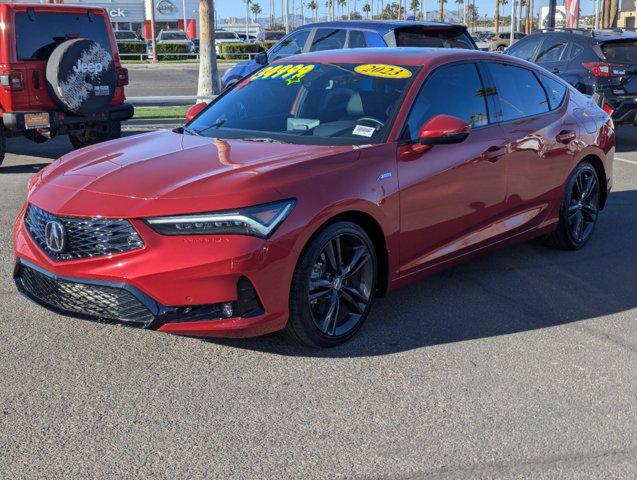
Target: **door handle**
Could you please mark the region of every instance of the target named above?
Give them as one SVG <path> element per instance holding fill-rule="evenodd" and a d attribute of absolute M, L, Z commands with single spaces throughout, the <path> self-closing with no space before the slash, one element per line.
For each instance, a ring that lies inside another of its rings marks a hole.
<path fill-rule="evenodd" d="M 506 152 L 506 147 L 492 146 L 482 153 L 481 158 L 482 159 L 493 163 L 498 161 Z"/>
<path fill-rule="evenodd" d="M 570 130 L 562 130 L 556 137 L 556 141 L 563 144 L 568 144 L 572 141 L 576 139 L 576 135 L 577 136 L 575 132 Z"/>
<path fill-rule="evenodd" d="M 560 73 L 560 71 L 559 67 L 554 67 L 552 71 L 554 72 L 552 73 Z"/>

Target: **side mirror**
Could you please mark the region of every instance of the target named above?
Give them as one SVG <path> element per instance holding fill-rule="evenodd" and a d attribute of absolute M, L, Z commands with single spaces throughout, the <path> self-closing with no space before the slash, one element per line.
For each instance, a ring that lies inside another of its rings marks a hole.
<path fill-rule="evenodd" d="M 460 143 L 466 139 L 470 131 L 470 125 L 465 121 L 453 116 L 443 114 L 439 114 L 431 118 L 423 125 L 419 131 L 419 138 L 417 142 L 413 144 L 411 148 L 414 153 L 423 153 L 435 145 Z"/>
<path fill-rule="evenodd" d="M 207 107 L 207 103 L 203 102 L 200 102 L 190 107 L 187 111 L 185 117 L 187 122 L 188 121 L 189 122 L 197 116 L 201 111 Z"/>
<path fill-rule="evenodd" d="M 254 58 L 257 64 L 261 65 L 265 65 L 268 63 L 268 59 L 267 52 L 263 51 L 258 53 L 257 53 Z"/>

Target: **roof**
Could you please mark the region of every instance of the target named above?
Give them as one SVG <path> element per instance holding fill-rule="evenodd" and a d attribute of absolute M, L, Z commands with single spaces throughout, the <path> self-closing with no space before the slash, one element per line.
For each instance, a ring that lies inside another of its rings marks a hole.
<path fill-rule="evenodd" d="M 300 26 L 295 30 L 311 28 L 337 28 L 348 29 L 355 28 L 373 30 L 383 35 L 395 29 L 407 27 L 426 27 L 431 28 L 458 27 L 466 29 L 464 25 L 450 23 L 415 21 L 383 20 L 348 20 L 346 21 L 337 21 L 313 23 Z"/>
<path fill-rule="evenodd" d="M 516 58 L 504 56 L 498 53 L 485 52 L 477 50 L 441 48 L 396 47 L 394 48 L 382 47 L 380 48 L 367 48 L 332 50 L 306 53 L 278 60 L 272 63 L 277 63 L 293 61 L 299 62 L 334 63 L 372 63 L 395 64 L 407 66 L 420 66 L 441 61 L 446 61 L 480 59 L 510 60 L 514 63 L 518 63 Z"/>

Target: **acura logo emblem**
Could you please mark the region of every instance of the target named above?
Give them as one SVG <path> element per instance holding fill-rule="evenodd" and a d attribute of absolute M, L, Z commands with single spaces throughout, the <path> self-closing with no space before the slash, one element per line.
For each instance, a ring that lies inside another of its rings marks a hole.
<path fill-rule="evenodd" d="M 45 241 L 49 250 L 54 253 L 62 253 L 66 247 L 66 234 L 65 229 L 62 223 L 56 220 L 49 220 L 45 227 Z"/>

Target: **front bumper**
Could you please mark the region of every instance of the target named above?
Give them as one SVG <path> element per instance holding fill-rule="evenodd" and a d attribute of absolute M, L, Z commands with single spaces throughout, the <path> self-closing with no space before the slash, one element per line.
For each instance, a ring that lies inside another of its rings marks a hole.
<path fill-rule="evenodd" d="M 157 234 L 141 221 L 130 221 L 145 241 L 145 248 L 115 255 L 62 262 L 54 262 L 37 245 L 24 227 L 23 212 L 16 221 L 13 234 L 16 256 L 15 280 L 19 291 L 28 298 L 51 310 L 76 317 L 112 321 L 166 332 L 195 336 L 248 337 L 284 329 L 288 314 L 288 296 L 293 268 L 285 259 L 291 254 L 277 243 L 256 238 L 240 236 L 196 237 L 166 237 Z"/>
<path fill-rule="evenodd" d="M 38 130 L 52 131 L 60 133 L 65 133 L 66 131 L 80 129 L 85 125 L 99 123 L 104 123 L 108 121 L 124 121 L 133 117 L 134 109 L 131 104 L 125 103 L 109 107 L 109 109 L 90 116 L 76 116 L 57 111 L 48 111 L 49 119 L 49 128 L 38 128 Z M 25 125 L 25 115 L 32 113 L 42 113 L 42 111 L 21 111 L 19 112 L 4 112 L 2 118 L 3 123 L 6 129 L 15 133 L 22 133 L 29 130 Z"/>

